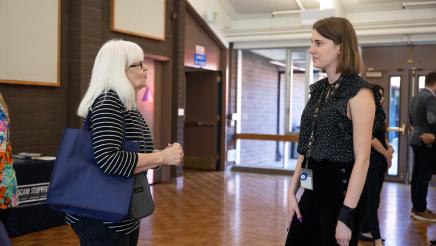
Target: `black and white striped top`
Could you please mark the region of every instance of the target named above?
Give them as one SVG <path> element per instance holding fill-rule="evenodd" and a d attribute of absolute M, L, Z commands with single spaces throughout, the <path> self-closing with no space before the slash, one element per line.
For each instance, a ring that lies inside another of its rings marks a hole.
<path fill-rule="evenodd" d="M 126 111 L 125 107 L 116 93 L 112 89 L 106 93 L 104 93 L 97 98 L 93 104 L 91 113 L 90 126 L 90 130 L 92 134 L 93 148 L 97 164 L 106 174 L 127 177 L 131 177 L 137 164 L 138 157 L 138 153 L 125 151 L 122 148 L 124 139 L 128 141 L 140 142 L 140 153 L 152 153 L 154 148 L 151 131 L 138 109 Z M 101 222 L 117 232 L 128 234 L 139 227 L 140 221 L 136 219 L 129 219 L 119 223 L 111 222 Z M 66 213 L 66 223 L 70 225 L 78 221 L 80 217 Z M 125 130 L 124 125 L 123 116 L 125 120 Z"/>

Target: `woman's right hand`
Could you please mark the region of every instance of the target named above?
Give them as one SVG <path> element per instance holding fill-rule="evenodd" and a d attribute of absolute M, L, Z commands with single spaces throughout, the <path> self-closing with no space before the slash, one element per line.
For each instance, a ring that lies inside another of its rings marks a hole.
<path fill-rule="evenodd" d="M 387 150 L 386 151 L 385 158 L 387 162 L 388 166 L 388 170 L 392 165 L 393 152 L 394 152 L 392 147 L 389 146 Z"/>
<path fill-rule="evenodd" d="M 168 146 L 168 147 L 159 152 L 162 156 L 163 162 L 163 164 L 172 165 L 180 165 L 182 161 L 183 157 L 183 151 L 182 147 L 179 143 L 175 143 Z"/>
<path fill-rule="evenodd" d="M 295 195 L 295 194 L 292 193 L 288 195 L 288 216 L 289 228 L 290 226 L 295 213 L 301 224 L 303 219 L 300 212 L 297 199 Z"/>

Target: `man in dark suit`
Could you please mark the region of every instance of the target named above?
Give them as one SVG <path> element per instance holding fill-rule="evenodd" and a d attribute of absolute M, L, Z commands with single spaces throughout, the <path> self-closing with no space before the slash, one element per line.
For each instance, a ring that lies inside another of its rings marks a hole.
<path fill-rule="evenodd" d="M 428 191 L 428 186 L 432 177 L 433 167 L 436 163 L 436 144 L 435 140 L 436 130 L 436 72 L 432 72 L 426 75 L 425 88 L 412 98 L 410 106 L 410 122 L 413 127 L 413 133 L 410 139 L 410 143 L 414 152 L 414 163 L 411 186 L 412 210 L 412 217 L 418 220 L 430 222 L 436 222 L 436 215 L 427 209 L 427 204 L 426 199 Z"/>

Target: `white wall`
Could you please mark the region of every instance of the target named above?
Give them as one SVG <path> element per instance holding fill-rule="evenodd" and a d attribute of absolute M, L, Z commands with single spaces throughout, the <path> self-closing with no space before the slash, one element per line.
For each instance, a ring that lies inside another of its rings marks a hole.
<path fill-rule="evenodd" d="M 224 33 L 226 29 L 230 27 L 235 14 L 232 8 L 226 4 L 228 3 L 224 1 L 214 0 L 187 0 L 193 7 L 203 18 L 218 37 L 227 47 L 228 43 L 227 39 Z M 217 17 L 215 22 L 209 21 L 208 20 L 206 15 L 211 14 L 211 12 L 215 12 Z"/>

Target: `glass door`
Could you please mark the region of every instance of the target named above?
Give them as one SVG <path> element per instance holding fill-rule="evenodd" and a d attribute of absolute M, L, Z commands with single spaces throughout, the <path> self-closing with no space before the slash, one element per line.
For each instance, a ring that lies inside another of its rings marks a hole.
<path fill-rule="evenodd" d="M 404 134 L 405 130 L 405 123 L 400 122 L 401 97 L 401 93 L 402 77 L 398 75 L 394 75 L 389 77 L 389 89 L 386 93 L 389 95 L 388 106 L 387 122 L 388 128 L 388 136 L 387 136 L 389 144 L 393 147 L 394 151 L 392 162 L 392 167 L 388 171 L 388 175 L 393 176 L 398 176 L 399 173 L 398 170 L 399 165 L 398 160 L 399 152 L 400 148 L 399 143 L 400 134 Z"/>
<path fill-rule="evenodd" d="M 237 73 L 237 108 L 238 116 L 236 128 L 236 168 L 280 169 L 287 171 L 295 169 L 296 160 L 298 155 L 296 151 L 301 113 L 305 104 L 307 70 L 312 73 L 312 69 L 307 69 L 307 62 L 308 58 L 306 48 L 300 48 L 284 49 L 262 49 L 238 50 Z"/>
<path fill-rule="evenodd" d="M 392 166 L 388 171 L 387 180 L 409 182 L 411 178 L 411 174 L 413 165 L 413 152 L 408 144 L 410 131 L 409 114 L 409 105 L 412 98 L 418 91 L 424 87 L 425 75 L 428 71 L 419 71 L 412 69 L 411 70 L 395 71 L 389 71 L 381 82 L 385 89 L 385 95 L 386 99 L 385 106 L 387 118 L 388 132 L 388 138 L 389 144 L 393 146 L 395 152 L 394 153 L 392 161 Z"/>
<path fill-rule="evenodd" d="M 393 147 L 394 151 L 391 168 L 388 169 L 387 180 L 396 181 L 406 181 L 408 173 L 410 153 L 408 143 L 408 138 L 407 134 L 408 124 L 409 105 L 411 93 L 410 92 L 412 87 L 410 81 L 410 71 L 388 71 L 380 82 L 385 89 L 385 104 L 386 120 L 388 128 L 387 131 L 387 137 L 389 144 Z"/>

